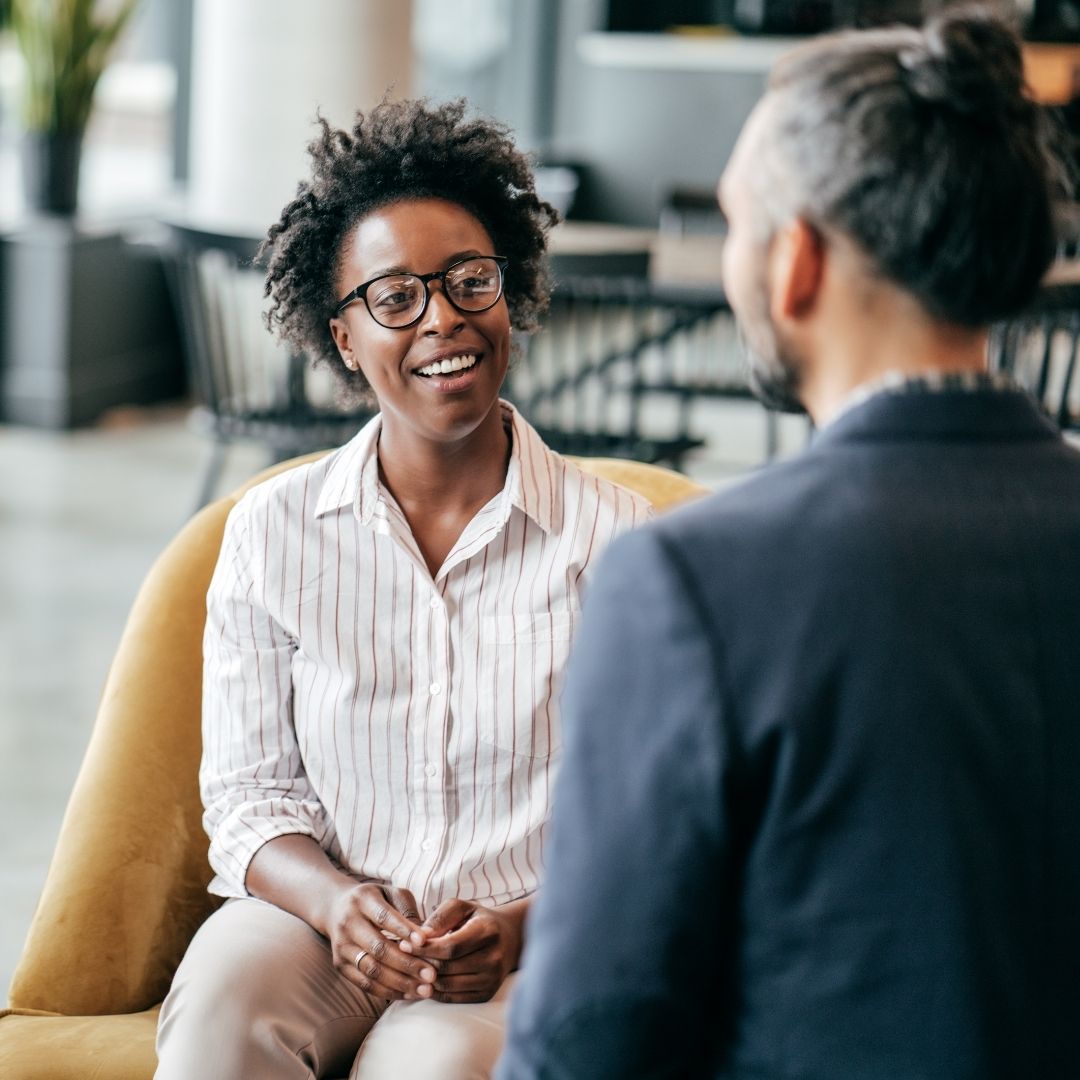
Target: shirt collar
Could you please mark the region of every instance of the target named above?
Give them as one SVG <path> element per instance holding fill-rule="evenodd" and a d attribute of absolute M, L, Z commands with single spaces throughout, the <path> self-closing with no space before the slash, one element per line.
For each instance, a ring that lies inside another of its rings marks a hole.
<path fill-rule="evenodd" d="M 561 488 L 555 484 L 556 456 L 510 403 L 500 400 L 504 420 L 511 432 L 511 455 L 502 494 L 502 503 L 507 517 L 511 507 L 517 507 L 548 533 L 557 528 L 561 519 Z M 316 517 L 352 506 L 360 523 L 368 526 L 383 497 L 384 490 L 379 480 L 377 450 L 382 418 L 378 413 L 347 443 L 332 455 L 322 489 L 315 508 Z"/>
<path fill-rule="evenodd" d="M 369 522 L 378 502 L 378 484 L 377 447 L 381 424 L 381 414 L 376 414 L 354 437 L 331 455 L 325 480 L 315 507 L 315 518 L 351 505 L 355 507 L 359 519 L 365 524 Z"/>
<path fill-rule="evenodd" d="M 881 376 L 860 385 L 848 393 L 841 401 L 839 406 L 826 423 L 822 425 L 821 430 L 828 428 L 843 416 L 872 398 L 884 394 L 966 392 L 977 392 L 989 390 L 1004 391 L 1015 391 L 1018 385 L 1004 372 L 962 371 L 929 371 L 913 374 L 891 369 Z"/>
<path fill-rule="evenodd" d="M 953 384 L 935 382 L 932 386 L 921 380 L 905 380 L 889 391 L 869 394 L 815 432 L 811 447 L 825 449 L 844 443 L 871 441 L 880 442 L 921 440 L 980 441 L 1007 439 L 1061 439 L 1058 428 L 1044 415 L 1035 399 L 1015 384 L 984 375 L 973 381 L 969 378 Z"/>
<path fill-rule="evenodd" d="M 521 510 L 547 532 L 560 528 L 562 514 L 561 487 L 555 483 L 557 455 L 549 449 L 532 426 L 507 401 L 500 403 L 511 426 L 512 448 L 504 491 L 509 503 Z"/>

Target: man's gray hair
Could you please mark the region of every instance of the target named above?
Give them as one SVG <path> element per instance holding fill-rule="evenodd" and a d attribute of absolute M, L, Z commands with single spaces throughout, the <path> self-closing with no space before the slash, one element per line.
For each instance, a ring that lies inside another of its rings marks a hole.
<path fill-rule="evenodd" d="M 771 226 L 797 215 L 827 234 L 839 231 L 860 248 L 880 274 L 909 291 L 934 318 L 975 328 L 1012 314 L 1030 301 L 1055 252 L 1054 203 L 1067 183 L 1063 164 L 1051 149 L 1052 129 L 1045 111 L 1026 95 L 1019 39 L 1010 27 L 987 11 L 968 9 L 935 15 L 922 28 L 898 27 L 874 31 L 849 31 L 817 39 L 785 56 L 773 71 L 764 108 L 766 122 L 754 154 L 761 208 Z"/>

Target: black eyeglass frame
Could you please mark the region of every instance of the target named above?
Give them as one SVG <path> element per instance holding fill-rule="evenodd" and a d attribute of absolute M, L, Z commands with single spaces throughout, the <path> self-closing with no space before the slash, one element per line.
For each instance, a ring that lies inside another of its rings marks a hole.
<path fill-rule="evenodd" d="M 429 281 L 440 280 L 443 284 L 443 294 L 452 307 L 464 314 L 475 314 L 490 310 L 503 297 L 505 286 L 505 272 L 510 258 L 497 255 L 474 255 L 456 261 L 442 270 L 427 274 L 393 273 L 380 275 L 356 287 L 340 301 L 334 311 L 335 318 L 347 307 L 359 299 L 363 299 L 370 316 L 377 324 L 388 329 L 406 329 L 416 324 L 423 316 L 430 300 Z M 419 281 L 424 287 L 424 299 L 416 316 L 408 322 L 395 326 L 388 326 L 379 320 L 371 310 L 366 294 L 371 287 L 380 281 L 395 277 L 411 277 Z M 482 308 L 462 308 L 450 295 L 445 286 L 445 276 L 456 268 L 478 258 L 493 260 L 499 268 L 499 288 L 493 300 Z"/>

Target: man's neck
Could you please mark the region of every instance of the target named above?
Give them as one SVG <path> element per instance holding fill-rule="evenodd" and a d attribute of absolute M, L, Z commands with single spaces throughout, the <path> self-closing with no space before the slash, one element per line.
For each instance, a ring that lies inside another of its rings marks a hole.
<path fill-rule="evenodd" d="M 866 389 L 890 379 L 898 381 L 933 375 L 976 373 L 986 371 L 985 349 L 979 351 L 977 358 L 955 356 L 948 363 L 918 362 L 883 366 L 865 370 L 856 378 L 827 380 L 815 386 L 804 387 L 803 400 L 810 415 L 819 428 L 830 422 L 849 400 L 861 390 Z"/>
<path fill-rule="evenodd" d="M 986 330 L 947 325 L 930 319 L 912 302 L 860 314 L 848 310 L 846 325 L 823 326 L 807 363 L 803 364 L 802 401 L 818 427 L 825 425 L 849 397 L 861 387 L 878 381 L 885 377 L 916 377 L 931 374 L 978 372 L 986 371 Z"/>

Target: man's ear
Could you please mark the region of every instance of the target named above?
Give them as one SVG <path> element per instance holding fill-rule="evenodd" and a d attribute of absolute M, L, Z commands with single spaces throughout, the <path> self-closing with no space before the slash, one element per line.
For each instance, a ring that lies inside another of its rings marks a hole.
<path fill-rule="evenodd" d="M 330 328 L 332 336 L 343 362 L 348 369 L 354 371 L 358 370 L 359 365 L 351 345 L 351 337 L 348 325 L 343 319 L 336 317 L 330 319 Z"/>
<path fill-rule="evenodd" d="M 796 218 L 776 232 L 770 254 L 771 295 L 770 300 L 771 315 L 776 323 L 801 319 L 812 311 L 818 298 L 823 278 L 826 255 L 826 247 L 820 232 L 802 218 Z"/>

